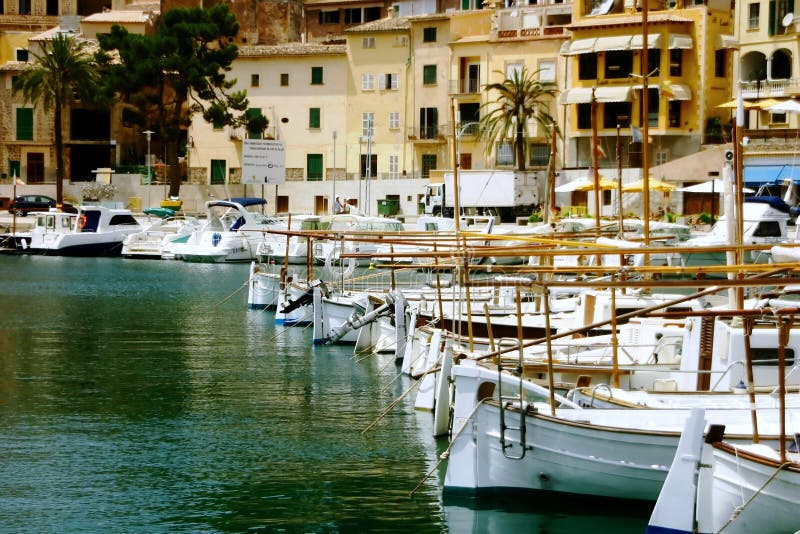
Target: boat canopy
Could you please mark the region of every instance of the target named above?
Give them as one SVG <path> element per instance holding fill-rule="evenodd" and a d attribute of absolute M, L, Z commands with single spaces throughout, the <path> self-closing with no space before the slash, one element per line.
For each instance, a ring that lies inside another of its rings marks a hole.
<path fill-rule="evenodd" d="M 790 207 L 782 198 L 775 196 L 753 196 L 744 198 L 744 202 L 759 203 L 764 203 L 775 209 L 784 213 L 789 213 Z"/>
<path fill-rule="evenodd" d="M 265 199 L 258 197 L 232 197 L 224 200 L 230 202 L 234 202 L 239 204 L 245 207 L 259 205 L 264 205 L 268 203 Z"/>

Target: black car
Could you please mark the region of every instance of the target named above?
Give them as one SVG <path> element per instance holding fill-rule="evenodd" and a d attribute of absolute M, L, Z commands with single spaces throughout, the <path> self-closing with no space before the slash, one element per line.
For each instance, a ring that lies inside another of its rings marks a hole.
<path fill-rule="evenodd" d="M 9 204 L 9 212 L 14 213 L 19 216 L 26 216 L 29 212 L 40 211 L 47 211 L 51 208 L 56 208 L 56 200 L 48 196 L 42 195 L 34 195 L 24 195 L 18 196 Z M 64 202 L 61 207 L 63 212 L 77 213 L 77 208 Z"/>

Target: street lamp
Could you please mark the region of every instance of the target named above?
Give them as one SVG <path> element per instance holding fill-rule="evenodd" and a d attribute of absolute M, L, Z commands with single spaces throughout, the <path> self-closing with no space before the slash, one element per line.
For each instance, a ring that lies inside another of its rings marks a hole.
<path fill-rule="evenodd" d="M 151 177 L 152 168 L 150 152 L 152 135 L 154 132 L 150 130 L 145 130 L 147 131 L 141 132 L 146 135 L 147 145 L 147 155 L 146 159 L 147 171 L 147 207 L 150 208 L 150 186 L 152 182 Z"/>

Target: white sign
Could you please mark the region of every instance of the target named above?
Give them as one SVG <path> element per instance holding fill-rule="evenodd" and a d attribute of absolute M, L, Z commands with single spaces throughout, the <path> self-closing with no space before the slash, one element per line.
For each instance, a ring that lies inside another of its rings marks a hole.
<path fill-rule="evenodd" d="M 285 182 L 285 145 L 282 141 L 253 139 L 244 139 L 242 153 L 242 184 L 276 184 Z"/>

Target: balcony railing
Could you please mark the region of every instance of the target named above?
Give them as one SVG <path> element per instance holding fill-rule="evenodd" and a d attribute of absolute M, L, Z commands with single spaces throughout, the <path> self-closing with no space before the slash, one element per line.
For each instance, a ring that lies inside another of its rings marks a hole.
<path fill-rule="evenodd" d="M 536 37 L 552 35 L 560 35 L 564 33 L 564 27 L 571 22 L 572 3 L 556 3 L 550 1 L 542 3 L 500 10 L 497 12 L 495 36 L 499 39 L 508 38 Z"/>
<path fill-rule="evenodd" d="M 481 85 L 478 79 L 460 79 L 458 80 L 450 80 L 450 94 L 478 94 L 481 90 Z"/>
<path fill-rule="evenodd" d="M 765 80 L 742 82 L 740 87 L 742 93 L 742 97 L 746 99 L 780 97 L 790 96 L 788 89 L 796 87 L 800 84 L 800 79 L 788 79 L 786 80 Z"/>
<path fill-rule="evenodd" d="M 425 140 L 438 140 L 449 132 L 448 125 L 442 125 L 435 124 L 429 125 L 408 128 L 407 134 L 410 139 Z"/>

